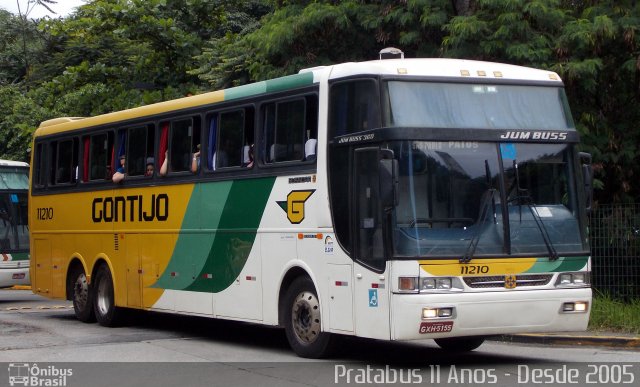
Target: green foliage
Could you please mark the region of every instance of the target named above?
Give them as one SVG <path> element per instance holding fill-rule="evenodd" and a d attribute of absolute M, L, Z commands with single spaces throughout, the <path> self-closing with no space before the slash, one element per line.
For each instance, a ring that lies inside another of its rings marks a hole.
<path fill-rule="evenodd" d="M 11 155 L 24 160 L 30 135 L 40 121 L 57 116 L 87 116 L 156 102 L 203 90 L 229 87 L 294 73 L 304 68 L 333 63 L 376 59 L 378 50 L 392 45 L 401 48 L 407 57 L 453 57 L 495 61 L 548 69 L 558 72 L 564 80 L 577 127 L 582 136 L 582 149 L 593 153 L 598 202 L 640 201 L 640 130 L 635 123 L 640 122 L 640 4 L 632 2 L 549 0 L 258 0 L 90 0 L 69 17 L 35 21 L 0 10 L 0 106 L 6 114 L 0 119 L 0 157 Z M 31 5 L 56 7 L 53 0 L 42 0 Z"/>
<path fill-rule="evenodd" d="M 640 334 L 640 300 L 635 299 L 628 302 L 624 302 L 607 294 L 598 293 L 594 295 L 589 324 L 589 330 L 596 330 Z"/>

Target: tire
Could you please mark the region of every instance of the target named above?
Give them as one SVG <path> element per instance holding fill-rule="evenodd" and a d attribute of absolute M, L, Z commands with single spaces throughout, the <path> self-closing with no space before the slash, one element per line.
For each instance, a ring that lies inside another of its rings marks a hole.
<path fill-rule="evenodd" d="M 476 349 L 485 342 L 485 337 L 475 336 L 468 337 L 459 337 L 449 338 L 433 339 L 439 347 L 445 350 L 455 352 L 468 352 Z"/>
<path fill-rule="evenodd" d="M 100 325 L 107 327 L 113 327 L 118 325 L 121 321 L 123 313 L 122 309 L 115 306 L 115 301 L 113 283 L 111 272 L 106 265 L 102 265 L 98 269 L 95 276 L 95 280 L 93 286 L 93 307 L 96 319 Z"/>
<path fill-rule="evenodd" d="M 90 285 L 88 283 L 86 274 L 82 266 L 77 266 L 71 271 L 70 276 L 71 298 L 73 302 L 73 306 L 76 318 L 81 321 L 87 323 L 92 323 L 96 321 L 93 306 L 93 296 Z"/>
<path fill-rule="evenodd" d="M 306 358 L 320 358 L 328 356 L 331 353 L 335 339 L 330 333 L 321 331 L 322 324 L 320 303 L 313 282 L 307 277 L 298 277 L 291 285 L 288 289 L 285 295 L 284 312 L 284 321 L 286 336 L 291 347 L 298 356 Z"/>

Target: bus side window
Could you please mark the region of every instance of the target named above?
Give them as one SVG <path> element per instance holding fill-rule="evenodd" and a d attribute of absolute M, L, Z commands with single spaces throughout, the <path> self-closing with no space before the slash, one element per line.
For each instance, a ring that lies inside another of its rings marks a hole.
<path fill-rule="evenodd" d="M 128 145 L 126 152 L 126 170 L 128 176 L 153 176 L 153 166 L 154 162 L 153 157 L 154 136 L 155 132 L 153 123 L 148 125 L 131 128 L 128 129 L 127 138 Z M 151 169 L 149 172 L 146 168 L 151 164 Z"/>
<path fill-rule="evenodd" d="M 45 160 L 46 162 L 45 150 L 45 146 L 41 143 L 36 145 L 34 158 L 34 162 L 33 183 L 34 188 L 43 188 L 46 183 Z"/>
<path fill-rule="evenodd" d="M 50 164 L 51 168 L 50 173 L 50 185 L 65 184 L 70 184 L 75 183 L 77 177 L 78 155 L 78 139 L 72 139 L 57 141 L 52 141 L 50 144 Z"/>
<path fill-rule="evenodd" d="M 304 155 L 304 161 L 316 161 L 317 145 L 318 105 L 317 95 L 311 95 L 306 97 L 307 108 L 306 109 L 306 127 L 305 134 Z"/>
<path fill-rule="evenodd" d="M 244 110 L 238 110 L 222 113 L 220 115 L 218 135 L 219 140 L 216 151 L 216 168 L 237 167 L 242 165 L 242 155 L 244 131 Z"/>
<path fill-rule="evenodd" d="M 242 109 L 220 113 L 218 135 L 217 147 L 215 151 L 215 164 L 216 168 L 248 166 L 250 162 L 250 144 L 253 144 L 254 139 L 253 128 L 253 108 L 249 107 Z"/>
<path fill-rule="evenodd" d="M 265 153 L 265 163 L 271 163 L 294 161 L 302 161 L 304 158 L 304 147 L 306 128 L 307 106 L 305 97 L 293 100 L 267 104 L 264 109 L 264 129 L 266 142 Z"/>
<path fill-rule="evenodd" d="M 168 141 L 168 159 L 166 167 L 161 167 L 160 175 L 165 174 L 164 169 L 168 168 L 168 173 L 190 171 L 192 158 L 193 153 L 197 152 L 201 140 L 200 119 L 197 115 L 191 118 L 179 119 L 171 122 Z M 160 154 L 163 147 L 161 138 Z M 164 126 L 162 135 L 164 136 Z"/>
<path fill-rule="evenodd" d="M 336 84 L 331 87 L 330 96 L 330 131 L 331 137 L 346 135 L 347 134 L 375 128 L 380 126 L 377 85 L 375 81 L 370 79 L 366 80 L 361 80 L 342 82 Z"/>
<path fill-rule="evenodd" d="M 85 149 L 88 149 L 89 153 L 88 157 L 89 181 L 104 180 L 111 180 L 114 168 L 113 162 L 114 154 L 113 156 L 114 138 L 113 132 L 106 132 L 90 136 L 88 148 L 85 144 Z"/>

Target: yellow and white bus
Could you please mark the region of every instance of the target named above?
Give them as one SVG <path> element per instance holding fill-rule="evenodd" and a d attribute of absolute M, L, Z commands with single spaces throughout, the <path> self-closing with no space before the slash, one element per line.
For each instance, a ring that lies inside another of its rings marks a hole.
<path fill-rule="evenodd" d="M 284 327 L 289 343 L 300 357 L 324 357 L 340 334 L 385 340 L 435 339 L 442 348 L 473 350 L 490 334 L 585 330 L 591 305 L 590 256 L 585 224 L 589 179 L 577 148 L 578 139 L 560 78 L 553 72 L 502 64 L 452 59 L 389 59 L 312 68 L 295 75 L 88 118 L 59 118 L 42 123 L 34 135 L 30 203 L 33 291 L 40 295 L 73 301 L 77 319 L 113 326 L 128 308 L 229 319 Z"/>
<path fill-rule="evenodd" d="M 29 274 L 29 233 L 27 204 L 28 200 L 29 176 L 29 165 L 23 162 L 4 160 L 0 160 L 0 289 L 17 285 L 28 285 L 30 281 Z"/>

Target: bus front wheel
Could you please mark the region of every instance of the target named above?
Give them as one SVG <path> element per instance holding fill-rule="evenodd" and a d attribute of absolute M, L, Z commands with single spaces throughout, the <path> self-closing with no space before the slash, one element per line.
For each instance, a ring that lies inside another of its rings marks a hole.
<path fill-rule="evenodd" d="M 321 358 L 326 356 L 330 353 L 334 339 L 330 333 L 321 331 L 321 312 L 319 299 L 312 281 L 307 277 L 300 277 L 295 280 L 286 292 L 285 305 L 285 330 L 287 339 L 291 347 L 298 356 L 309 358 Z"/>
<path fill-rule="evenodd" d="M 70 275 L 71 284 L 73 288 L 72 293 L 73 308 L 77 319 L 83 322 L 90 323 L 96 321 L 93 306 L 92 296 L 86 274 L 84 270 L 81 266 L 76 266 L 72 271 Z"/>
<path fill-rule="evenodd" d="M 106 265 L 102 265 L 98 269 L 95 276 L 95 280 L 93 290 L 93 304 L 95 316 L 100 325 L 108 327 L 116 326 L 120 321 L 123 312 L 121 308 L 116 307 L 115 302 L 113 282 L 111 273 L 109 269 Z"/>
<path fill-rule="evenodd" d="M 470 337 L 457 337 L 449 338 L 433 339 L 439 347 L 445 350 L 455 352 L 466 352 L 474 350 L 478 348 L 485 341 L 484 337 Z"/>

